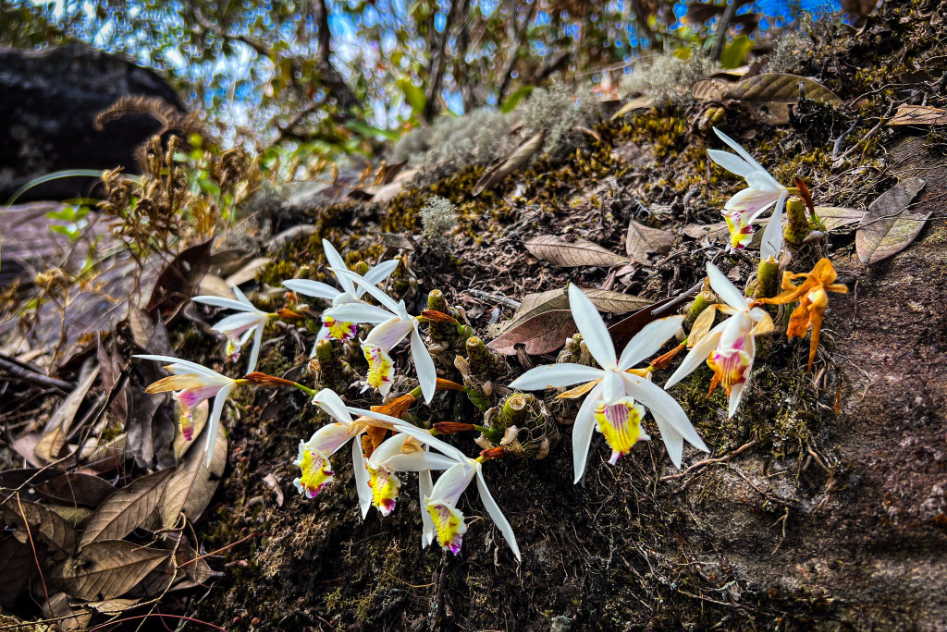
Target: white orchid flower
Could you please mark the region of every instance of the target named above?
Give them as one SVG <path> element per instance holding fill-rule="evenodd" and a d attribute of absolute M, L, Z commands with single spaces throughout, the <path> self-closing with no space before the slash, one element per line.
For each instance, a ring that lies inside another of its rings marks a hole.
<path fill-rule="evenodd" d="M 521 562 L 521 555 L 512 527 L 491 495 L 482 472 L 483 458 L 474 459 L 468 457 L 455 447 L 435 437 L 426 431 L 412 426 L 398 429 L 422 444 L 441 453 L 427 452 L 403 456 L 401 461 L 387 460 L 393 469 L 419 471 L 422 503 L 422 518 L 424 525 L 421 545 L 426 546 L 436 538 L 441 547 L 455 554 L 459 552 L 466 527 L 463 514 L 456 506 L 459 498 L 472 481 L 476 479 L 479 494 L 488 513 L 503 535 L 517 560 Z M 349 412 L 389 422 L 399 421 L 392 417 L 373 411 L 349 407 Z M 447 469 L 431 486 L 430 470 Z"/>
<path fill-rule="evenodd" d="M 150 385 L 145 391 L 150 394 L 173 391 L 175 399 L 180 403 L 182 412 L 179 422 L 182 434 L 187 441 L 192 440 L 194 431 L 193 412 L 200 403 L 213 397 L 214 401 L 207 425 L 205 446 L 206 466 L 209 467 L 225 401 L 231 392 L 246 380 L 235 380 L 195 363 L 172 357 L 156 355 L 135 355 L 134 358 L 171 363 L 163 367 L 172 374 Z"/>
<path fill-rule="evenodd" d="M 366 464 L 369 474 L 369 485 L 371 497 L 371 504 L 375 506 L 383 516 L 389 515 L 395 506 L 402 482 L 396 473 L 406 471 L 427 472 L 429 479 L 431 470 L 444 470 L 454 465 L 454 461 L 439 454 L 429 452 L 422 442 L 396 428 L 396 434 L 386 440 L 373 451 Z M 363 518 L 368 508 L 363 507 Z"/>
<path fill-rule="evenodd" d="M 365 291 L 362 287 L 357 287 L 349 277 L 335 273 L 336 278 L 341 290 L 324 283 L 310 280 L 298 279 L 284 281 L 283 286 L 290 290 L 304 295 L 329 300 L 335 306 L 351 303 L 358 303 Z M 317 336 L 316 342 L 329 338 L 348 340 L 356 336 L 356 323 L 337 320 L 324 314 L 322 319 L 323 325 Z M 393 259 L 379 264 L 371 269 L 364 275 L 364 279 L 373 285 L 377 285 L 388 278 L 398 266 L 399 260 Z M 328 240 L 323 239 L 324 253 L 331 269 L 346 269 L 345 263 L 341 256 Z M 315 356 L 315 345 L 311 354 Z"/>
<path fill-rule="evenodd" d="M 776 207 L 766 230 L 780 234 L 785 202 L 791 190 L 777 182 L 749 153 L 731 138 L 715 127 L 714 131 L 720 139 L 736 152 L 736 154 L 708 148 L 708 155 L 716 163 L 725 169 L 744 178 L 748 187 L 734 195 L 725 205 L 723 213 L 730 232 L 732 249 L 744 249 L 752 239 L 753 224 L 767 209 L 776 203 Z M 775 243 L 775 235 L 764 232 L 764 246 L 769 243 L 770 251 Z M 775 255 L 779 255 L 778 248 Z"/>
<path fill-rule="evenodd" d="M 395 474 L 400 471 L 427 471 L 427 479 L 430 480 L 430 469 L 445 469 L 455 463 L 438 454 L 427 454 L 417 436 L 430 436 L 428 431 L 422 430 L 406 421 L 377 412 L 349 409 L 338 395 L 329 389 L 322 389 L 311 400 L 336 421 L 316 432 L 308 442 L 300 442 L 299 455 L 293 464 L 301 468 L 302 473 L 294 482 L 301 493 L 313 499 L 324 486 L 332 480 L 334 473 L 330 461 L 332 455 L 351 440 L 354 477 L 363 519 L 373 504 L 386 516 L 394 509 L 401 481 Z M 383 427 L 397 433 L 380 445 L 366 463 L 359 438 L 369 426 Z M 352 411 L 360 415 L 357 419 L 352 417 Z M 414 442 L 406 443 L 414 437 Z"/>
<path fill-rule="evenodd" d="M 773 324 L 768 312 L 758 307 L 750 307 L 749 300 L 715 265 L 707 262 L 707 272 L 711 286 L 716 293 L 725 303 L 731 316 L 712 329 L 695 344 L 680 366 L 670 378 L 664 388 L 671 388 L 699 367 L 705 360 L 714 373 L 711 391 L 719 384 L 723 385 L 729 395 L 729 414 L 731 418 L 738 408 L 755 359 L 756 348 L 755 337 L 772 331 Z"/>
<path fill-rule="evenodd" d="M 391 349 L 409 336 L 411 351 L 425 403 L 430 403 L 436 389 L 436 367 L 419 333 L 420 320 L 416 317 L 409 315 L 403 300 L 398 302 L 376 287 L 368 280 L 355 273 L 342 269 L 331 269 L 340 278 L 347 277 L 356 283 L 379 302 L 383 307 L 360 302 L 343 304 L 328 310 L 325 314 L 338 320 L 357 323 L 369 323 L 375 325 L 362 344 L 362 349 L 369 366 L 366 383 L 384 396 L 391 388 L 394 377 L 394 364 L 389 354 Z"/>
<path fill-rule="evenodd" d="M 636 442 L 647 438 L 640 425 L 645 410 L 636 401 L 651 410 L 674 466 L 680 468 L 684 439 L 699 450 L 709 451 L 678 403 L 661 388 L 651 383 L 650 379 L 629 371 L 636 364 L 655 354 L 680 327 L 684 317 L 676 316 L 660 319 L 649 324 L 632 339 L 618 358 L 606 326 L 594 305 L 580 289 L 570 283 L 569 298 L 573 318 L 590 352 L 601 368 L 569 363 L 542 366 L 531 369 L 511 383 L 509 387 L 525 390 L 539 390 L 597 381 L 586 397 L 578 412 L 572 433 L 575 482 L 580 480 L 585 470 L 593 429 L 601 431 L 612 449 L 611 463 L 630 451 Z"/>
<path fill-rule="evenodd" d="M 225 335 L 228 340 L 226 352 L 232 362 L 236 362 L 239 357 L 241 349 L 253 334 L 254 340 L 246 373 L 252 373 L 256 368 L 259 356 L 265 325 L 274 314 L 261 311 L 255 307 L 237 286 L 233 284 L 232 289 L 237 300 L 211 296 L 198 296 L 193 298 L 193 302 L 235 310 L 241 313 L 229 316 L 218 322 L 212 329 Z"/>

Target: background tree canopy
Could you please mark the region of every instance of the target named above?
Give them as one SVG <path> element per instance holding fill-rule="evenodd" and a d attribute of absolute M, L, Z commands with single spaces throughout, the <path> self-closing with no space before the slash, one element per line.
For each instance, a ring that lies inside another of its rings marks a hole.
<path fill-rule="evenodd" d="M 375 153 L 379 141 L 397 138 L 403 131 L 442 114 L 460 114 L 484 106 L 512 109 L 533 87 L 553 79 L 596 80 L 608 93 L 611 79 L 636 58 L 655 51 L 682 50 L 680 54 L 705 53 L 730 65 L 741 65 L 752 51 L 765 52 L 772 35 L 810 6 L 794 2 L 693 2 L 687 5 L 663 0 L 635 0 L 594 3 L 571 0 L 377 0 L 270 2 L 163 1 L 143 0 L 96 4 L 71 0 L 45 3 L 0 1 L 0 44 L 36 48 L 51 43 L 82 41 L 161 71 L 230 143 L 240 137 L 261 148 L 283 142 L 306 154 Z M 728 41 L 716 36 L 727 23 Z"/>

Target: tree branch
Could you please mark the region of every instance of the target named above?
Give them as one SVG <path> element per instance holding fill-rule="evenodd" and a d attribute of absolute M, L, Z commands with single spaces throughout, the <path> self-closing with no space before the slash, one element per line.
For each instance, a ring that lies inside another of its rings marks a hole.
<path fill-rule="evenodd" d="M 508 60 L 504 69 L 501 82 L 497 90 L 497 102 L 502 103 L 504 94 L 512 78 L 512 74 L 519 57 L 519 49 L 524 45 L 524 39 L 531 21 L 539 4 L 539 0 L 533 0 L 529 6 L 526 17 L 522 24 L 518 26 L 513 45 L 510 49 Z M 515 24 L 516 20 L 515 13 L 512 13 L 511 18 Z"/>
<path fill-rule="evenodd" d="M 446 19 L 443 35 L 432 55 L 425 106 L 422 115 L 423 120 L 430 123 L 437 109 L 437 97 L 440 92 L 443 76 L 446 65 L 445 56 L 447 43 L 461 2 L 457 0 L 452 0 Z"/>

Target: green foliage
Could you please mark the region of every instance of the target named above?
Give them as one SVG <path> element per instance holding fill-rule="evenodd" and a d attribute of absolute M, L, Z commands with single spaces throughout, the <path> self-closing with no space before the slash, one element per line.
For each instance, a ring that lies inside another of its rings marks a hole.
<path fill-rule="evenodd" d="M 731 69 L 736 68 L 744 64 L 746 58 L 755 45 L 755 42 L 746 35 L 741 35 L 728 44 L 721 55 L 720 62 L 721 67 L 725 69 Z"/>

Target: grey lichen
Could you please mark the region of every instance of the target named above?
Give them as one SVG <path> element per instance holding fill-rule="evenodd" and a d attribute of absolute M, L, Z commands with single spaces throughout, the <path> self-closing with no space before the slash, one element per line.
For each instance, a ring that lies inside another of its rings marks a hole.
<path fill-rule="evenodd" d="M 645 96 L 651 97 L 655 104 L 663 105 L 669 102 L 678 106 L 690 98 L 689 86 L 695 82 L 709 76 L 715 69 L 715 63 L 699 52 L 693 50 L 688 59 L 682 59 L 670 53 L 654 55 L 643 59 L 624 76 L 620 84 L 620 94 L 626 98 Z"/>
<path fill-rule="evenodd" d="M 443 246 L 449 243 L 451 235 L 458 225 L 457 214 L 457 207 L 448 200 L 439 196 L 432 196 L 420 211 L 420 216 L 425 239 L 436 245 Z"/>

